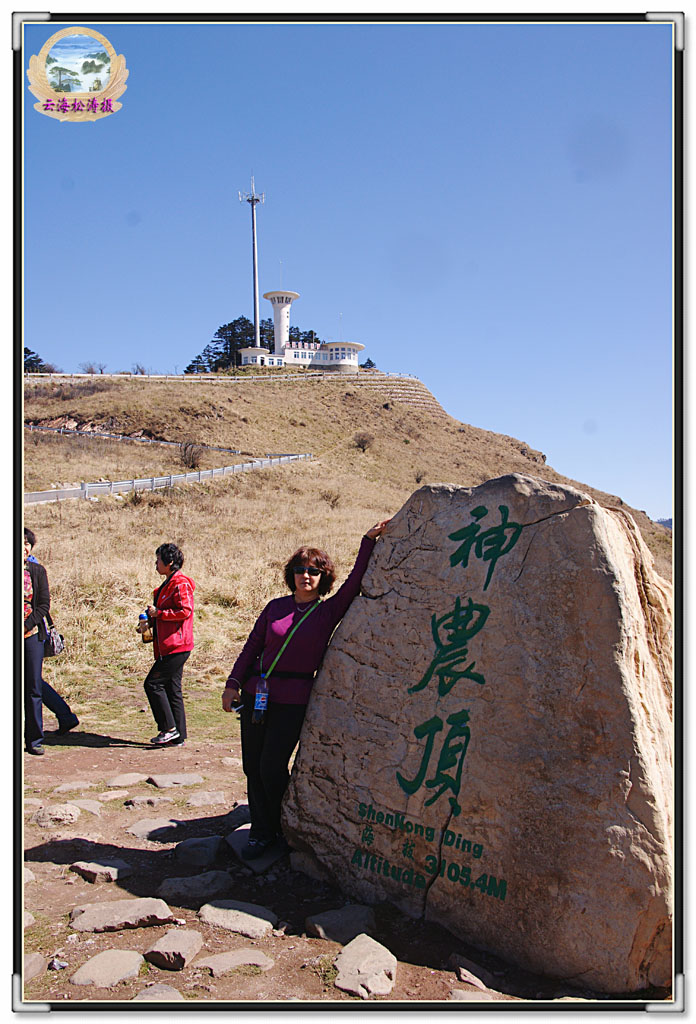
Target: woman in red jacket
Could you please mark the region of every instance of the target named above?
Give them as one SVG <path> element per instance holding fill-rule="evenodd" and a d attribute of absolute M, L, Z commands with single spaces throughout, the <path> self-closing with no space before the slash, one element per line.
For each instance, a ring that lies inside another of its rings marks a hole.
<path fill-rule="evenodd" d="M 156 551 L 156 571 L 166 579 L 153 593 L 153 602 L 147 609 L 148 619 L 153 631 L 155 663 L 145 679 L 144 686 L 159 732 L 150 742 L 155 745 L 183 745 L 187 732 L 182 687 L 183 667 L 194 645 L 193 638 L 194 582 L 181 571 L 185 559 L 181 550 L 172 543 L 159 545 Z"/>

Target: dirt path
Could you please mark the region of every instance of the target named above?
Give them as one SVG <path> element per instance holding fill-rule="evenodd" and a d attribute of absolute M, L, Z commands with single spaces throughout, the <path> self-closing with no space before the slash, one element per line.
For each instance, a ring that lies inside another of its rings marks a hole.
<path fill-rule="evenodd" d="M 25 804 L 24 861 L 36 878 L 24 885 L 25 908 L 35 919 L 24 931 L 25 953 L 36 952 L 67 964 L 64 969 L 47 971 L 24 985 L 24 1000 L 41 1002 L 130 1000 L 152 983 L 165 983 L 177 989 L 186 999 L 205 1001 L 361 1001 L 335 988 L 333 961 L 342 948 L 338 943 L 306 936 L 305 923 L 307 916 L 346 905 L 350 896 L 292 869 L 287 855 L 263 875 L 254 875 L 223 843 L 224 853 L 209 867 L 186 867 L 172 851 L 182 839 L 229 834 L 228 813 L 247 799 L 238 743 L 187 742 L 184 748 L 152 748 L 125 738 L 97 736 L 81 729 L 62 738 L 47 732 L 45 757 L 24 756 L 24 790 Z M 203 948 L 190 965 L 179 971 L 163 970 L 145 963 L 138 977 L 109 989 L 73 986 L 69 978 L 89 959 L 107 948 L 143 952 L 174 926 L 164 925 L 104 933 L 74 932 L 68 917 L 75 905 L 154 895 L 164 878 L 193 875 L 213 869 L 229 871 L 234 883 L 225 897 L 266 906 L 278 915 L 279 926 L 266 937 L 255 941 L 200 921 L 196 913 L 207 899 L 166 900 L 175 917 L 203 936 Z M 375 908 L 378 929 L 373 936 L 398 958 L 396 983 L 390 995 L 377 997 L 380 1001 L 437 1002 L 450 999 L 453 988 L 475 996 L 478 989 L 461 981 L 447 963 L 452 953 L 466 956 L 494 973 L 489 999 L 551 999 L 572 994 L 567 987 L 527 975 L 469 947 L 440 927 L 409 919 L 387 904 Z M 251 947 L 258 949 L 275 962 L 269 971 L 244 966 L 219 979 L 195 965 L 206 955 Z M 127 794 L 105 801 L 98 798 L 111 793 L 106 781 L 125 772 L 146 775 L 181 772 L 200 774 L 204 781 L 196 785 L 163 790 L 145 782 L 125 787 Z M 99 801 L 99 815 L 84 809 L 75 823 L 45 829 L 31 822 L 39 801 L 43 804 L 68 803 L 72 798 Z M 107 854 L 131 863 L 134 873 L 121 881 L 90 883 L 68 869 L 76 861 L 98 861 Z M 177 820 L 176 836 L 157 841 L 136 838 L 125 830 L 139 819 L 163 816 Z M 193 792 L 224 791 L 224 803 L 195 808 L 187 803 Z M 137 796 L 169 796 L 173 802 L 156 807 L 128 807 L 124 800 Z M 64 793 L 53 792 L 59 784 L 81 780 L 94 785 Z"/>

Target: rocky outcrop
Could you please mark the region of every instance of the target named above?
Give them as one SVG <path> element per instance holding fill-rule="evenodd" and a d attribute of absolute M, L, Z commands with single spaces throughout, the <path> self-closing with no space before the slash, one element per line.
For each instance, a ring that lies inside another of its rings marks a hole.
<path fill-rule="evenodd" d="M 631 517 L 622 509 L 602 508 L 581 491 L 514 474 L 472 489 L 441 485 L 420 488 L 399 512 L 376 547 L 358 596 L 337 631 L 315 684 L 284 809 L 284 829 L 295 847 L 311 851 L 350 895 L 371 903 L 389 899 L 407 913 L 439 922 L 469 943 L 537 972 L 570 979 L 602 991 L 621 993 L 669 983 L 671 972 L 671 590 L 652 568 L 652 559 Z"/>

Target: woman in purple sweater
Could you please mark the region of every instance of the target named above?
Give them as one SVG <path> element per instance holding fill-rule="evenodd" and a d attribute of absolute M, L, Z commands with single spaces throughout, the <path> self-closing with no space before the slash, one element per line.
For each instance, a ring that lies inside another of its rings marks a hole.
<path fill-rule="evenodd" d="M 388 519 L 377 524 L 363 537 L 355 564 L 349 576 L 332 598 L 321 600 L 331 589 L 335 580 L 335 567 L 329 556 L 321 549 L 304 547 L 296 551 L 285 566 L 285 580 L 292 595 L 273 600 L 265 607 L 255 624 L 228 678 L 222 696 L 223 711 L 230 712 L 242 693 L 241 728 L 243 769 L 246 776 L 251 822 L 249 842 L 242 854 L 247 860 L 254 859 L 282 838 L 280 827 L 280 807 L 289 780 L 288 763 L 299 738 L 314 677 L 333 632 L 357 594 L 375 542 L 387 525 Z M 254 723 L 252 719 L 256 689 L 263 671 L 268 673 L 268 705 L 262 722 Z M 274 667 L 268 672 L 290 632 L 297 627 Z"/>

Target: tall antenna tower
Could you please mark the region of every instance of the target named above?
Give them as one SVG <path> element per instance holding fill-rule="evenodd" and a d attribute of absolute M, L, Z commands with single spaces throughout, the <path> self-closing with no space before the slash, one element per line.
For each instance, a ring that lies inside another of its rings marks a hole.
<path fill-rule="evenodd" d="M 247 201 L 251 207 L 252 235 L 253 275 L 253 284 L 255 348 L 260 348 L 260 331 L 258 285 L 257 245 L 256 234 L 256 221 L 255 208 L 256 204 L 265 202 L 265 192 L 259 195 L 255 193 L 254 175 L 251 175 L 251 192 L 247 193 L 238 192 L 240 202 Z"/>

